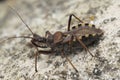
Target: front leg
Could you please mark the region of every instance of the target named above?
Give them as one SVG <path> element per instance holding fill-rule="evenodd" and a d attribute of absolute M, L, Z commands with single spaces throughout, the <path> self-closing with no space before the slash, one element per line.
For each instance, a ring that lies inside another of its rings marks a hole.
<path fill-rule="evenodd" d="M 48 31 L 46 31 L 45 36 L 45 38 L 52 37 L 52 34 Z"/>
<path fill-rule="evenodd" d="M 31 42 L 36 49 L 37 50 L 35 54 L 35 71 L 38 72 L 37 68 L 37 64 L 38 54 L 50 54 L 54 51 L 51 51 L 54 49 L 48 50 L 50 51 L 40 50 L 38 49 L 39 45 L 35 44 L 34 40 L 31 40 Z"/>
<path fill-rule="evenodd" d="M 46 31 L 45 36 L 45 37 L 47 41 L 48 42 L 52 42 L 53 40 L 53 34 L 52 34 L 48 31 Z"/>
<path fill-rule="evenodd" d="M 35 55 L 35 71 L 38 72 L 37 68 L 37 64 L 38 54 L 46 54 L 44 55 L 52 54 L 54 52 L 52 50 L 46 51 L 42 50 L 38 50 L 38 49 L 37 47 L 37 51 Z"/>

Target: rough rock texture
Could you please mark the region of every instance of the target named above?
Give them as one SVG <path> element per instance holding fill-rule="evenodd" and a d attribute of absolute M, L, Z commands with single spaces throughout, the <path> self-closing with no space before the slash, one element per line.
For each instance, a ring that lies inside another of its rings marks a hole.
<path fill-rule="evenodd" d="M 34 68 L 34 58 L 32 55 L 35 53 L 36 49 L 32 47 L 32 48 L 27 46 L 30 40 L 26 39 L 14 39 L 6 41 L 2 43 L 0 43 L 0 80 L 120 80 L 120 0 L 15 0 L 10 0 L 12 1 L 7 0 L 6 2 L 1 1 L 0 6 L 0 41 L 4 40 L 6 36 L 23 35 L 28 35 L 32 34 L 30 32 L 20 20 L 13 10 L 12 11 L 9 7 L 8 9 L 7 3 L 8 3 L 16 9 L 20 14 L 26 23 L 29 25 L 33 32 L 40 34 L 42 36 L 44 36 L 46 31 L 48 30 L 53 33 L 59 30 L 64 32 L 67 28 L 68 16 L 72 13 L 84 20 L 89 21 L 89 17 L 91 16 L 95 16 L 94 22 L 96 26 L 97 26 L 104 30 L 104 34 L 98 45 L 94 45 L 91 47 L 89 47 L 90 51 L 100 57 L 98 58 L 100 59 L 93 58 L 83 50 L 84 51 L 78 51 L 77 54 L 72 54 L 68 56 L 74 65 L 78 70 L 79 71 L 77 74 L 71 66 L 65 59 L 66 58 L 61 58 L 61 56 L 56 56 L 54 55 L 49 57 L 49 55 L 40 55 L 40 57 L 38 61 L 38 71 L 39 72 L 35 73 Z M 78 22 L 75 20 L 73 20 L 74 24 Z"/>

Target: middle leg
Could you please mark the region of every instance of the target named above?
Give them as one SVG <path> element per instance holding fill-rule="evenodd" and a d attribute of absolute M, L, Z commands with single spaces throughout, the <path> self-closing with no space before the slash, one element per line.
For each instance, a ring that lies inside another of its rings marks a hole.
<path fill-rule="evenodd" d="M 70 60 L 66 55 L 64 52 L 64 44 L 63 46 L 62 52 L 61 56 L 67 58 L 65 59 L 69 62 L 76 72 L 78 72 L 78 71 L 71 61 Z"/>
<path fill-rule="evenodd" d="M 89 52 L 89 54 L 93 57 L 95 57 L 89 50 L 83 42 L 75 35 L 74 35 L 77 40 L 82 46 L 85 50 Z"/>

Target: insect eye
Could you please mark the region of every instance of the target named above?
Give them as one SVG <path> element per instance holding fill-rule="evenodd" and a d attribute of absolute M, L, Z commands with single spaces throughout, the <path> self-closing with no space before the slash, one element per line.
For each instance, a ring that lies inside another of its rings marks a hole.
<path fill-rule="evenodd" d="M 78 27 L 81 27 L 82 25 L 83 24 L 78 24 Z"/>

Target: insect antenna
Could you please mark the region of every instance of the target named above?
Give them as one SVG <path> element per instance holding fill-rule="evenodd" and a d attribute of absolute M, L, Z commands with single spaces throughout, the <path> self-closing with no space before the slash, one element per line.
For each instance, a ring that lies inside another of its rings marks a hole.
<path fill-rule="evenodd" d="M 8 40 L 15 38 L 22 38 L 33 39 L 33 37 L 27 36 L 17 36 L 19 37 L 15 36 L 11 36 L 13 37 L 5 37 L 5 39 L 0 41 L 0 44 L 3 43 Z"/>
<path fill-rule="evenodd" d="M 33 37 L 27 36 L 14 36 L 10 37 L 5 37 L 3 41 L 2 39 L 0 42 L 0 44 L 8 40 L 15 38 L 26 38 L 33 39 Z M 33 36 L 34 34 L 30 28 L 24 21 L 20 15 L 14 8 L 9 5 L 8 5 L 10 9 L 11 9 L 17 14 L 21 21 L 22 21 L 32 34 Z"/>
<path fill-rule="evenodd" d="M 29 30 L 32 34 L 33 36 L 34 34 L 30 28 L 25 22 L 20 15 L 14 8 L 9 5 L 8 4 L 9 8 L 10 8 L 16 13 L 21 20 Z"/>

